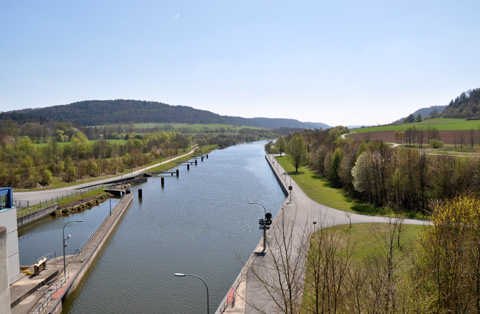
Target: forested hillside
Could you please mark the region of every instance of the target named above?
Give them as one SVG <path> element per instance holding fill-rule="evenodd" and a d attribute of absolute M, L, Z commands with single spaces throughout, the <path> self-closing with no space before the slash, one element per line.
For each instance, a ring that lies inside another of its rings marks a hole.
<path fill-rule="evenodd" d="M 10 119 L 19 121 L 13 117 L 17 117 L 33 116 L 55 122 L 70 122 L 75 125 L 88 126 L 95 126 L 109 124 L 144 123 L 164 123 L 229 124 L 239 126 L 246 126 L 266 128 L 280 128 L 284 127 L 293 128 L 329 128 L 328 125 L 320 123 L 307 123 L 292 119 L 246 118 L 239 117 L 223 116 L 205 110 L 201 110 L 186 106 L 173 106 L 158 102 L 131 100 L 93 100 L 73 103 L 68 105 L 60 105 L 44 108 L 26 109 L 2 114 L 6 117 L 2 120 Z"/>
<path fill-rule="evenodd" d="M 464 92 L 460 95 L 450 102 L 448 106 L 443 113 L 442 117 L 447 118 L 457 118 L 476 119 L 480 119 L 480 88 L 475 89 Z"/>

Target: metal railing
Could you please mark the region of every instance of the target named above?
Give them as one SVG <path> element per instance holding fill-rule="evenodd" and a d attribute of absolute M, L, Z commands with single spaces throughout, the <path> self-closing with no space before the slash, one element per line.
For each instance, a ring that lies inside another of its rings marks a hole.
<path fill-rule="evenodd" d="M 50 200 L 40 201 L 37 205 L 30 206 L 30 201 L 24 200 L 14 200 L 14 204 L 17 209 L 17 218 L 19 218 L 54 205 L 58 203 L 59 201 L 70 198 L 85 194 L 94 190 L 104 189 L 107 185 L 101 185 L 99 186 L 92 187 L 69 193 L 49 199 Z M 26 204 L 26 206 L 22 207 L 22 204 Z"/>
<path fill-rule="evenodd" d="M 52 297 L 63 285 L 69 277 L 69 272 L 67 271 L 65 275 L 64 275 L 58 280 L 53 284 L 50 287 L 44 294 L 44 298 L 42 302 L 40 304 L 33 312 L 33 314 L 40 314 L 44 312 L 52 298 Z"/>
<path fill-rule="evenodd" d="M 79 248 L 79 254 L 82 252 L 88 243 L 93 237 L 101 226 L 102 226 L 105 221 L 110 215 L 106 215 L 100 222 L 96 227 L 90 234 Z M 112 210 L 112 212 L 114 212 L 116 208 L 120 203 L 123 199 L 123 195 Z"/>
<path fill-rule="evenodd" d="M 235 280 L 233 286 L 232 284 L 232 288 L 234 289 L 234 291 L 231 303 L 231 308 L 233 308 L 235 304 L 235 301 L 238 287 L 242 281 L 242 276 L 243 270 L 242 270 Z M 215 313 L 223 314 L 229 305 L 229 299 L 230 289 L 227 294 L 222 301 L 222 302 L 219 307 Z"/>
<path fill-rule="evenodd" d="M 88 243 L 93 237 L 101 226 L 102 226 L 105 221 L 109 216 L 110 215 L 106 215 L 100 222 L 97 226 L 86 239 L 83 243 L 79 248 L 79 254 L 81 253 Z"/>

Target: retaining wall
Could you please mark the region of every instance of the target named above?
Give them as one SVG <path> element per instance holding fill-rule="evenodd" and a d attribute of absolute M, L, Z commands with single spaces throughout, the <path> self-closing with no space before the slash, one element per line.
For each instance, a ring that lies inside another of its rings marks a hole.
<path fill-rule="evenodd" d="M 17 227 L 19 228 L 36 221 L 47 216 L 53 211 L 54 211 L 58 208 L 58 204 L 54 204 L 45 208 L 26 215 L 19 218 L 17 218 Z"/>

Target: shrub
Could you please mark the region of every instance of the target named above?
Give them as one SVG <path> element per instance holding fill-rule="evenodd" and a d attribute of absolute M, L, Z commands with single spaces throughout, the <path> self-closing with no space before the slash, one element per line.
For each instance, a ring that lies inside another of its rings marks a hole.
<path fill-rule="evenodd" d="M 436 139 L 431 139 L 433 140 L 430 140 L 429 144 L 431 148 L 435 148 L 434 149 L 443 147 L 443 142 Z"/>

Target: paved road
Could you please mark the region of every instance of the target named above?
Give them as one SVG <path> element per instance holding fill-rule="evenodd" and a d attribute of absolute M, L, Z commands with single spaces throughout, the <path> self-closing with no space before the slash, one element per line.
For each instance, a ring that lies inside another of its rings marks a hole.
<path fill-rule="evenodd" d="M 191 151 L 183 155 L 175 157 L 165 161 L 134 171 L 128 174 L 114 177 L 93 182 L 85 183 L 68 187 L 48 190 L 44 190 L 27 192 L 14 192 L 14 201 L 21 201 L 24 205 L 28 200 L 31 205 L 35 205 L 42 201 L 43 202 L 50 199 L 73 193 L 82 189 L 85 189 L 91 186 L 102 184 L 109 184 L 110 182 L 118 180 L 122 178 L 132 177 L 141 174 L 145 172 L 145 171 L 181 158 L 191 154 L 196 150 L 196 145 Z"/>
<path fill-rule="evenodd" d="M 286 174 L 284 169 L 273 160 L 273 155 L 267 155 L 268 159 L 282 179 L 283 184 L 288 187 L 291 183 L 293 188 L 290 202 L 286 202 L 282 211 L 278 214 L 270 231 L 267 241 L 267 254 L 262 257 L 252 257 L 246 273 L 246 281 L 240 285 L 241 289 L 237 291 L 237 300 L 235 308 L 229 309 L 224 313 L 277 313 L 281 312 L 267 291 L 262 283 L 263 279 L 272 282 L 278 282 L 278 273 L 276 269 L 281 256 L 287 251 L 292 254 L 289 261 L 297 261 L 299 270 L 306 262 L 306 258 L 298 258 L 304 256 L 295 249 L 301 246 L 308 248 L 309 239 L 311 234 L 320 228 L 344 224 L 355 223 L 387 223 L 387 218 L 349 213 L 322 205 L 310 199 L 292 179 Z M 303 290 L 303 281 L 304 271 L 294 275 L 300 279 L 298 289 L 298 300 L 300 303 Z M 403 223 L 423 225 L 429 222 L 417 220 L 405 219 Z M 283 242 L 284 235 L 292 235 Z M 257 247 L 256 252 L 262 251 L 262 247 Z M 286 241 L 289 245 L 285 246 Z"/>

